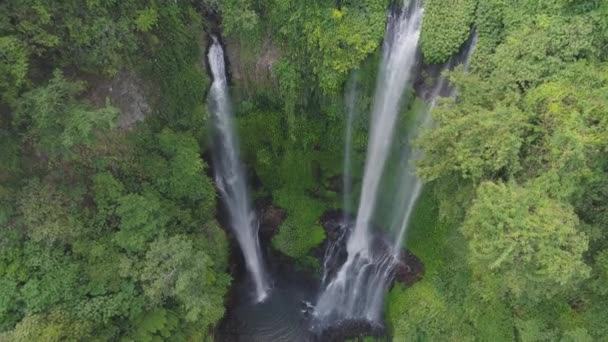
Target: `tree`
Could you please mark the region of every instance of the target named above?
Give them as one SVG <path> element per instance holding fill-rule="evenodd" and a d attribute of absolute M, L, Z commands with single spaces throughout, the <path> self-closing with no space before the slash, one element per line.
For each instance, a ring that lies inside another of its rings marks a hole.
<path fill-rule="evenodd" d="M 54 305 L 71 303 L 82 294 L 80 286 L 80 274 L 81 270 L 80 265 L 68 255 L 64 254 L 62 250 L 58 249 L 53 249 L 31 242 L 25 242 L 23 249 L 23 260 L 21 266 L 24 266 L 27 278 L 19 289 L 19 299 L 23 304 L 24 312 L 28 314 L 44 312 L 49 309 Z"/>
<path fill-rule="evenodd" d="M 568 290 L 589 276 L 590 269 L 584 261 L 583 256 L 588 247 L 588 240 L 584 233 L 579 231 L 579 221 L 571 206 L 550 198 L 542 191 L 522 187 L 513 183 L 508 184 L 489 182 L 484 182 L 478 187 L 477 196 L 467 214 L 462 229 L 469 246 L 469 262 L 484 289 L 484 293 L 490 297 L 498 294 L 511 296 L 516 299 L 527 300 L 537 302 Z"/>
<path fill-rule="evenodd" d="M 424 58 L 427 63 L 441 63 L 445 62 L 460 49 L 462 45 L 468 38 L 473 20 L 477 0 L 459 0 L 455 1 L 451 0 L 430 0 L 425 2 L 424 15 L 422 26 L 421 39 L 421 47 Z"/>
<path fill-rule="evenodd" d="M 296 67 L 302 78 L 306 78 L 311 71 L 315 77 L 316 85 L 324 95 L 335 95 L 346 78 L 347 73 L 352 69 L 357 68 L 364 59 L 377 49 L 383 36 L 386 19 L 386 10 L 387 2 L 383 0 L 370 0 L 354 2 L 343 2 L 338 5 L 331 3 L 307 3 L 291 0 L 275 0 L 268 7 L 273 32 L 285 43 L 288 55 L 288 62 L 291 68 Z M 307 84 L 301 84 L 295 88 L 306 91 Z M 288 73 L 282 72 L 288 76 L 293 76 L 293 72 Z M 306 79 L 298 79 L 302 83 Z M 294 89 L 292 85 L 288 89 Z"/>
<path fill-rule="evenodd" d="M 137 17 L 135 20 L 135 24 L 138 30 L 142 32 L 146 32 L 150 30 L 157 23 L 158 19 L 158 13 L 155 7 L 150 7 L 143 10 L 138 11 Z"/>
<path fill-rule="evenodd" d="M 221 10 L 223 17 L 222 26 L 227 34 L 240 33 L 251 33 L 258 25 L 259 19 L 257 13 L 252 8 L 251 0 L 228 0 L 221 2 Z"/>
<path fill-rule="evenodd" d="M 141 277 L 146 295 L 153 303 L 161 303 L 169 298 L 177 299 L 185 313 L 185 318 L 189 321 L 198 322 L 204 326 L 211 324 L 223 316 L 223 294 L 230 281 L 226 275 L 217 272 L 213 266 L 213 262 L 207 254 L 197 249 L 191 238 L 183 235 L 176 235 L 168 238 L 161 237 L 152 243 L 146 255 Z"/>
<path fill-rule="evenodd" d="M 165 179 L 158 179 L 164 183 L 159 184 L 161 190 L 169 197 L 175 199 L 184 199 L 203 206 L 205 214 L 210 219 L 215 208 L 215 191 L 213 183 L 203 174 L 206 170 L 207 166 L 201 158 L 201 152 L 197 142 L 191 135 L 183 133 L 176 133 L 165 128 L 158 136 L 159 147 L 162 154 L 168 161 L 168 173 Z"/>
<path fill-rule="evenodd" d="M 34 241 L 51 245 L 57 243 L 67 244 L 72 242 L 82 231 L 81 224 L 78 219 L 71 211 L 74 205 L 69 200 L 66 196 L 50 184 L 36 181 L 32 181 L 22 190 L 19 197 L 18 208 L 22 223 L 29 237 Z"/>
<path fill-rule="evenodd" d="M 119 204 L 119 199 L 126 193 L 123 185 L 121 182 L 114 178 L 112 174 L 105 172 L 96 174 L 93 180 L 93 188 L 98 215 L 96 216 L 103 222 L 101 223 L 113 228 L 118 225 L 117 209 Z"/>
<path fill-rule="evenodd" d="M 130 252 L 140 252 L 145 250 L 146 242 L 163 233 L 168 219 L 161 205 L 161 202 L 157 194 L 150 190 L 141 194 L 131 193 L 121 197 L 118 201 L 117 214 L 120 218 L 119 232 L 115 233 L 115 240 L 118 245 Z"/>
<path fill-rule="evenodd" d="M 17 121 L 27 127 L 26 136 L 33 141 L 37 148 L 53 155 L 69 155 L 73 146 L 93 143 L 96 131 L 111 128 L 117 115 L 117 110 L 109 106 L 95 110 L 76 100 L 76 96 L 84 90 L 84 83 L 68 81 L 61 72 L 55 71 L 52 78 L 46 86 L 40 87 L 25 93 L 18 102 L 15 114 Z"/>
<path fill-rule="evenodd" d="M 529 125 L 529 114 L 521 111 L 518 107 L 507 103 L 503 104 L 497 103 L 490 109 L 467 98 L 466 102 L 455 103 L 452 99 L 433 112 L 433 117 L 439 125 L 422 136 L 419 143 L 425 152 L 424 158 L 419 162 L 418 171 L 423 179 L 430 181 L 446 175 L 454 174 L 458 177 L 476 182 L 501 175 L 509 176 L 519 171 L 521 167 L 519 159 L 520 151 L 525 142 L 525 138 Z M 480 91 L 479 85 L 473 85 L 463 89 L 463 96 L 467 96 L 469 92 L 476 93 Z"/>
<path fill-rule="evenodd" d="M 136 20 L 138 12 L 149 7 L 150 1 L 96 2 L 83 3 L 71 0 L 59 2 L 51 1 L 21 1 L 9 0 L 0 5 L 0 12 L 5 13 L 8 24 L 0 23 L 0 31 L 16 36 L 33 54 L 41 57 L 57 65 L 74 65 L 86 71 L 111 75 L 117 72 L 120 67 L 124 66 L 125 59 L 131 58 L 137 49 Z"/>
<path fill-rule="evenodd" d="M 61 342 L 65 341 L 74 342 L 92 338 L 90 331 L 91 327 L 89 322 L 85 322 L 74 320 L 64 311 L 58 309 L 46 314 L 36 314 L 27 316 L 17 324 L 13 330 L 4 333 L 0 333 L 0 342 Z"/>
<path fill-rule="evenodd" d="M 15 37 L 7 36 L 9 37 L 0 37 L 0 93 L 1 94 L 0 100 L 5 103 L 12 105 L 15 101 L 19 92 L 27 82 L 27 74 L 29 66 L 28 53 L 24 45 Z"/>

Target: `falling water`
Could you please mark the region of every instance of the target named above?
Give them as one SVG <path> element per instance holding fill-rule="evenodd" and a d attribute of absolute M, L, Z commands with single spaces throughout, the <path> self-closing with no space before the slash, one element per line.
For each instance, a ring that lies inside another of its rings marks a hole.
<path fill-rule="evenodd" d="M 343 169 L 343 211 L 346 213 L 350 213 L 352 202 L 351 196 L 352 188 L 352 181 L 353 181 L 351 172 L 352 162 L 352 152 L 353 148 L 352 145 L 353 123 L 356 112 L 356 98 L 358 90 L 357 87 L 356 72 L 353 72 L 349 80 L 345 100 L 347 119 L 346 124 L 344 162 Z"/>
<path fill-rule="evenodd" d="M 392 138 L 403 92 L 409 80 L 416 57 L 423 10 L 420 1 L 416 0 L 395 16 L 392 11 L 388 18 L 387 33 L 383 50 L 383 61 L 380 67 L 378 80 L 372 113 L 367 155 L 361 193 L 355 226 L 347 245 L 348 257 L 333 279 L 325 288 L 318 300 L 315 309 L 315 316 L 318 322 L 346 319 L 364 319 L 374 322 L 379 322 L 382 298 L 376 298 L 377 287 L 385 288 L 393 268 L 394 259 L 390 253 L 376 253 L 372 245 L 376 242 L 369 234 L 370 223 L 375 207 L 379 185 L 392 142 Z"/>
<path fill-rule="evenodd" d="M 401 204 L 400 208 L 405 208 L 401 217 L 398 226 L 393 225 L 393 231 L 397 228 L 398 233 L 392 247 L 394 256 L 398 258 L 402 248 L 403 242 L 415 204 L 422 191 L 422 183 L 415 173 L 415 161 L 420 160 L 424 154 L 422 150 L 417 149 L 410 153 L 404 154 L 402 161 L 405 164 L 399 182 L 399 189 L 408 191 L 400 193 Z M 461 53 L 454 56 L 443 66 L 438 80 L 431 93 L 428 106 L 422 111 L 422 121 L 416 129 L 416 131 L 432 127 L 432 116 L 430 115 L 438 99 L 442 96 L 451 98 L 456 96 L 457 89 L 449 85 L 443 73 L 444 70 L 452 70 L 457 64 L 462 63 L 464 70 L 468 70 L 471 55 L 475 48 L 477 41 L 477 35 L 474 31 L 472 35 Z M 413 141 L 417 136 L 416 132 L 411 132 L 409 135 Z M 399 209 L 393 212 L 399 213 Z"/>
<path fill-rule="evenodd" d="M 230 223 L 242 251 L 247 268 L 254 281 L 256 297 L 257 301 L 262 301 L 266 298 L 269 288 L 258 237 L 258 222 L 253 211 L 250 206 L 249 198 L 243 170 L 240 160 L 238 142 L 234 134 L 232 113 L 225 71 L 223 48 L 215 36 L 213 42 L 208 53 L 208 60 L 213 77 L 213 81 L 210 92 L 210 110 L 213 115 L 213 120 L 215 131 L 214 139 L 213 162 L 216 183 L 229 215 Z"/>
<path fill-rule="evenodd" d="M 422 183 L 415 174 L 415 161 L 422 157 L 422 151 L 413 148 L 407 143 L 401 157 L 397 185 L 388 230 L 383 235 L 370 233 L 370 223 L 376 207 L 379 186 L 393 141 L 393 135 L 402 95 L 407 84 L 415 61 L 423 10 L 419 1 L 413 0 L 408 8 L 398 15 L 389 14 L 382 64 L 380 69 L 371 121 L 371 128 L 361 195 L 354 230 L 350 233 L 347 221 L 343 234 L 351 233 L 346 248 L 349 256 L 331 281 L 327 281 L 327 269 L 322 284 L 324 290 L 319 297 L 315 309 L 315 325 L 321 328 L 337 320 L 365 320 L 380 325 L 384 296 L 399 263 L 404 238 L 417 200 L 422 190 Z M 426 108 L 418 113 L 419 124 L 407 133 L 409 140 L 413 140 L 421 128 L 432 127 L 431 111 L 439 96 L 454 96 L 455 92 L 441 75 L 432 90 Z M 466 68 L 476 40 L 475 34 L 461 54 L 456 56 L 443 66 L 442 71 L 462 62 Z M 331 254 L 326 253 L 326 258 L 339 255 L 334 246 Z M 324 260 L 325 266 L 336 262 L 331 260 Z"/>
<path fill-rule="evenodd" d="M 387 38 L 384 47 L 384 55 L 383 62 L 380 68 L 372 114 L 371 125 L 364 175 L 355 229 L 352 236 L 349 240 L 348 247 L 349 254 L 366 253 L 369 241 L 368 230 L 376 202 L 378 187 L 390 149 L 396 120 L 403 92 L 409 80 L 416 57 L 423 11 L 420 0 L 414 0 L 410 7 L 402 12 L 397 16 L 392 15 L 388 17 Z"/>

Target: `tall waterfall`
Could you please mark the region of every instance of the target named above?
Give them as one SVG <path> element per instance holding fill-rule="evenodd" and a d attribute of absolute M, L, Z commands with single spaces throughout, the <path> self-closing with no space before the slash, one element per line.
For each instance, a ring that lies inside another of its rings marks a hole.
<path fill-rule="evenodd" d="M 216 37 L 212 37 L 213 41 L 208 53 L 208 60 L 213 77 L 213 81 L 209 95 L 210 110 L 213 116 L 214 133 L 213 164 L 216 183 L 229 215 L 230 225 L 241 248 L 248 271 L 253 279 L 257 301 L 263 301 L 268 294 L 269 288 L 258 237 L 259 226 L 254 212 L 251 207 L 243 169 L 240 159 L 238 142 L 233 129 L 233 116 L 226 78 L 223 49 Z"/>
<path fill-rule="evenodd" d="M 383 61 L 380 67 L 372 114 L 365 168 L 355 229 L 348 243 L 348 253 L 353 254 L 366 253 L 369 239 L 368 232 L 369 225 L 375 206 L 379 184 L 392 143 L 392 138 L 403 92 L 409 80 L 416 57 L 423 11 L 420 0 L 414 0 L 410 7 L 404 10 L 397 16 L 391 15 L 388 19 L 387 34 L 383 54 Z"/>
<path fill-rule="evenodd" d="M 374 239 L 370 234 L 369 229 L 377 198 L 379 185 L 392 144 L 392 140 L 402 96 L 410 78 L 413 66 L 416 60 L 423 10 L 420 0 L 414 0 L 399 13 L 391 12 L 388 18 L 382 63 L 379 72 L 371 118 L 371 128 L 369 134 L 368 147 L 360 200 L 354 229 L 347 243 L 348 257 L 333 279 L 327 285 L 318 299 L 314 313 L 318 322 L 346 319 L 364 319 L 374 322 L 379 322 L 384 292 L 389 282 L 395 259 L 391 253 L 382 252 L 378 254 L 372 246 Z"/>
<path fill-rule="evenodd" d="M 422 190 L 422 183 L 415 173 L 415 161 L 422 157 L 422 151 L 412 148 L 412 142 L 421 128 L 428 128 L 432 126 L 431 112 L 439 96 L 454 96 L 455 92 L 443 76 L 439 76 L 427 99 L 427 106 L 416 114 L 417 124 L 406 134 L 410 142 L 404 146 L 400 154 L 395 192 L 391 197 L 391 205 L 386 230 L 381 234 L 371 232 L 371 221 L 377 206 L 379 186 L 385 170 L 388 156 L 393 145 L 393 137 L 404 89 L 409 82 L 415 60 L 423 11 L 420 1 L 413 0 L 399 14 L 389 13 L 382 62 L 380 67 L 371 119 L 371 127 L 359 207 L 352 232 L 346 227 L 342 234 L 351 234 L 346 245 L 347 259 L 331 280 L 326 279 L 329 271 L 324 270 L 323 291 L 319 297 L 315 309 L 315 324 L 322 327 L 343 320 L 367 320 L 374 324 L 380 324 L 384 298 L 399 263 L 403 243 L 416 202 Z M 476 39 L 475 35 L 461 53 L 450 60 L 441 70 L 451 69 L 458 63 L 463 63 L 466 70 Z M 334 245 L 341 242 L 342 237 L 329 245 L 331 253 L 326 252 L 326 259 L 338 254 Z M 324 260 L 324 266 L 334 264 L 335 260 Z M 348 145 L 345 153 L 350 153 Z M 345 226 L 349 224 L 345 219 Z"/>

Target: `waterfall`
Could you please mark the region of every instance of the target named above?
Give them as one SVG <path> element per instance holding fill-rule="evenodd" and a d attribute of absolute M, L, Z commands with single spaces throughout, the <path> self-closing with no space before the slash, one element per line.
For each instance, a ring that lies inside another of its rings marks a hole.
<path fill-rule="evenodd" d="M 402 94 L 409 80 L 414 63 L 415 63 L 423 11 L 420 0 L 415 0 L 410 8 L 404 10 L 397 16 L 392 15 L 388 17 L 387 38 L 384 47 L 384 55 L 383 62 L 380 67 L 372 114 L 367 153 L 360 199 L 355 228 L 353 234 L 348 243 L 348 254 L 365 253 L 369 239 L 368 232 L 369 225 L 375 206 L 378 188 L 384 168 L 391 146 L 397 115 L 399 111 Z"/>
<path fill-rule="evenodd" d="M 389 12 L 387 31 L 383 48 L 383 57 L 379 72 L 371 119 L 371 126 L 359 208 L 352 233 L 346 219 L 343 234 L 350 234 L 346 247 L 348 256 L 333 278 L 328 281 L 325 269 L 322 284 L 323 291 L 318 298 L 315 308 L 313 328 L 323 328 L 335 321 L 350 320 L 364 320 L 380 325 L 384 298 L 400 260 L 403 243 L 416 202 L 424 186 L 415 173 L 415 161 L 424 156 L 421 150 L 413 149 L 411 143 L 406 144 L 401 154 L 396 189 L 393 198 L 387 233 L 380 234 L 371 233 L 371 222 L 378 200 L 378 189 L 393 142 L 393 137 L 404 89 L 408 85 L 415 61 L 423 11 L 420 1 L 414 0 L 399 13 Z M 427 106 L 417 114 L 418 124 L 407 133 L 409 142 L 415 139 L 420 128 L 430 128 L 432 124 L 431 112 L 439 96 L 455 97 L 455 92 L 442 74 L 429 94 Z M 466 69 L 476 41 L 475 34 L 462 51 L 442 67 L 441 71 L 451 69 L 458 63 L 462 63 Z M 338 240 L 329 244 L 325 257 L 332 258 L 340 254 L 335 249 L 345 236 L 340 236 Z M 333 265 L 336 261 L 325 259 L 324 266 Z M 348 145 L 344 153 L 350 153 Z"/>
<path fill-rule="evenodd" d="M 254 281 L 256 300 L 259 302 L 264 300 L 268 294 L 269 288 L 258 236 L 259 225 L 254 212 L 251 207 L 243 168 L 240 160 L 238 142 L 234 133 L 232 112 L 225 70 L 223 49 L 216 37 L 212 37 L 213 41 L 208 53 L 208 59 L 213 78 L 209 96 L 210 111 L 212 115 L 214 131 L 213 152 L 213 164 L 216 183 L 223 201 L 228 212 L 230 224 L 243 254 L 247 269 Z"/>
<path fill-rule="evenodd" d="M 356 72 L 353 72 L 350 77 L 348 82 L 347 93 L 345 97 L 346 112 L 347 116 L 345 138 L 345 146 L 343 172 L 343 211 L 350 214 L 352 202 L 352 181 L 353 181 L 351 172 L 352 164 L 352 145 L 353 123 L 357 108 L 356 103 L 356 99 L 358 90 L 357 87 Z"/>
<path fill-rule="evenodd" d="M 410 153 L 405 154 L 402 160 L 404 172 L 401 175 L 399 182 L 400 193 L 398 197 L 401 201 L 400 208 L 405 208 L 399 220 L 398 226 L 392 225 L 392 231 L 398 231 L 392 247 L 394 257 L 399 257 L 411 216 L 417 200 L 422 190 L 422 183 L 415 173 L 415 161 L 423 158 L 423 151 L 417 149 Z M 475 48 L 478 35 L 474 32 L 460 53 L 454 56 L 441 68 L 441 72 L 438 80 L 431 93 L 428 106 L 422 111 L 423 118 L 416 131 L 432 127 L 432 116 L 430 115 L 437 101 L 441 96 L 448 97 L 455 97 L 457 90 L 449 85 L 443 74 L 443 70 L 452 70 L 457 64 L 462 64 L 465 71 L 468 69 L 471 55 Z M 417 136 L 416 132 L 407 132 L 413 141 Z M 399 213 L 399 210 L 395 210 L 394 213 Z"/>
<path fill-rule="evenodd" d="M 376 253 L 375 240 L 369 233 L 369 228 L 376 202 L 378 189 L 386 161 L 392 145 L 392 138 L 404 90 L 408 83 L 416 59 L 423 9 L 419 0 L 415 0 L 398 14 L 390 12 L 387 22 L 387 32 L 383 49 L 383 59 L 379 72 L 371 118 L 371 128 L 369 134 L 368 147 L 361 193 L 354 230 L 348 240 L 347 247 L 348 257 L 331 282 L 329 282 L 319 297 L 315 309 L 315 317 L 317 322 L 347 319 L 364 319 L 374 322 L 379 322 L 382 303 L 382 298 L 376 298 L 377 289 L 382 287 L 382 295 L 390 280 L 395 260 L 390 253 Z"/>

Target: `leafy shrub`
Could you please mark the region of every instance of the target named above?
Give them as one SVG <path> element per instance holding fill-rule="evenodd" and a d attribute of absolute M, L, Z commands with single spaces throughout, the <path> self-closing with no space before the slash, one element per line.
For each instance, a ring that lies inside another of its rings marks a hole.
<path fill-rule="evenodd" d="M 421 36 L 421 47 L 424 58 L 427 63 L 442 63 L 448 60 L 453 54 L 457 52 L 463 43 L 467 40 L 473 21 L 475 8 L 477 0 L 426 0 L 425 5 Z"/>

